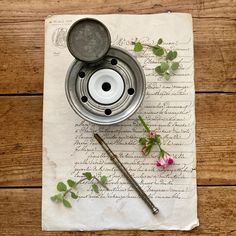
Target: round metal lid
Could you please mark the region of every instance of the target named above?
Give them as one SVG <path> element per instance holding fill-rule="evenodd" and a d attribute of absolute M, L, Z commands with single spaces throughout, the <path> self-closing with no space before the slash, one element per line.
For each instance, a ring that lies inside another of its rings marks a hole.
<path fill-rule="evenodd" d="M 76 59 L 89 63 L 96 62 L 103 58 L 107 53 L 111 45 L 111 39 L 110 34 L 106 26 L 98 20 L 90 18 L 84 18 L 77 21 L 70 27 L 67 37 L 67 45 L 70 52 Z"/>

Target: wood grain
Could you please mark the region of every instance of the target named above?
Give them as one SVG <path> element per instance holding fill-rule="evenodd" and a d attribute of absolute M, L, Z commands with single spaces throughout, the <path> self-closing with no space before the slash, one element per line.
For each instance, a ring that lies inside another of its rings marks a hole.
<path fill-rule="evenodd" d="M 0 166 L 3 168 L 0 172 L 0 186 L 7 185 L 41 185 L 41 180 L 42 138 L 42 96 L 38 97 L 0 97 L 0 121 L 1 125 L 0 134 Z"/>
<path fill-rule="evenodd" d="M 41 186 L 41 163 L 42 159 L 41 155 L 42 137 L 42 96 L 36 96 L 33 97 L 25 96 L 20 97 L 15 96 L 11 97 L 0 97 L 0 115 L 1 113 L 0 121 L 2 125 L 0 132 L 0 156 L 0 186 Z M 203 185 L 215 185 L 224 184 L 231 185 L 236 184 L 236 124 L 235 120 L 236 106 L 236 94 L 197 94 L 196 99 L 197 129 L 197 162 L 198 184 Z"/>
<path fill-rule="evenodd" d="M 0 94 L 39 93 L 43 93 L 43 85 L 44 25 L 43 18 L 49 14 L 56 14 L 75 13 L 74 5 L 76 1 L 70 1 L 67 6 L 63 8 L 60 2 L 53 6 L 50 2 L 39 1 L 37 4 L 32 1 L 24 1 L 19 4 L 11 4 L 15 1 L 11 1 L 3 6 L 4 1 L 0 1 L 0 10 L 1 8 L 0 20 Z M 236 92 L 236 23 L 235 19 L 226 17 L 228 12 L 233 12 L 233 8 L 228 8 L 229 3 L 224 9 L 226 12 L 222 18 L 210 18 L 206 17 L 200 18 L 194 18 L 193 22 L 194 36 L 195 70 L 196 91 L 207 91 Z M 151 9 L 152 1 L 136 2 L 137 14 L 142 6 L 145 5 L 147 11 Z M 120 4 L 112 3 L 109 8 L 111 13 Z M 212 8 L 212 11 L 218 11 L 218 7 L 227 1 L 220 1 L 216 8 Z M 99 1 L 95 8 L 100 10 L 99 5 L 104 5 L 104 1 Z M 205 5 L 211 6 L 211 1 L 206 1 L 203 9 L 207 9 Z M 126 4 L 127 9 L 133 4 L 134 6 L 134 1 L 130 1 L 130 3 Z M 77 13 L 83 13 L 84 11 L 82 7 Z M 101 11 L 105 12 L 106 8 L 101 7 Z M 94 12 L 94 6 L 88 12 Z M 181 6 L 176 1 L 176 6 Z M 195 4 L 200 4 L 198 0 Z M 81 3 L 77 3 L 79 8 Z M 86 7 L 92 5 L 88 3 Z M 8 12 L 8 17 L 5 13 Z"/>
<path fill-rule="evenodd" d="M 21 94 L 21 96 L 0 96 L 0 223 L 0 235 L 7 236 L 28 235 L 32 236 L 49 235 L 61 236 L 78 235 L 90 236 L 103 235 L 139 236 L 164 235 L 236 235 L 236 186 L 236 151 L 236 24 L 236 0 L 162 0 L 158 1 L 150 0 L 98 0 L 94 1 L 60 0 L 0 0 L 0 95 L 6 95 Z M 41 232 L 41 207 L 42 137 L 42 96 L 22 96 L 22 94 L 30 94 L 34 95 L 43 93 L 44 28 L 44 19 L 47 15 L 62 14 L 108 14 L 112 13 L 127 14 L 138 14 L 168 12 L 166 11 L 191 13 L 193 17 L 195 68 L 195 82 L 197 94 L 196 101 L 197 128 L 196 132 L 197 144 L 197 172 L 198 188 L 200 227 L 190 232 L 177 231 L 112 231 L 90 232 Z M 36 189 L 30 187 L 40 186 Z"/>
<path fill-rule="evenodd" d="M 156 235 L 154 236 L 167 235 L 171 236 L 180 235 L 226 235 L 228 236 L 236 234 L 236 227 L 235 223 L 236 219 L 236 187 L 198 187 L 198 213 L 200 217 L 200 226 L 190 232 L 178 231 L 110 231 L 88 232 L 41 232 L 41 189 L 0 189 L 0 200 L 1 204 L 0 219 L 1 236 L 21 235 L 28 236 L 39 236 L 43 235 L 58 236 L 64 235 L 65 236 L 73 236 L 77 235 L 90 236 L 98 235 L 111 236 L 119 235 L 124 236 L 147 236 Z"/>
<path fill-rule="evenodd" d="M 94 1 L 86 0 L 82 1 L 70 0 L 65 1 L 57 0 L 40 0 L 36 1 L 32 0 L 23 0 L 19 1 L 15 0 L 4 0 L 0 1 L 1 17 L 1 22 L 13 22 L 16 20 L 27 21 L 36 20 L 40 20 L 48 15 L 59 14 L 97 14 L 114 13 L 145 14 L 165 12 L 169 11 L 176 12 L 184 12 L 191 13 L 195 17 L 205 17 L 207 18 L 212 17 L 216 18 L 220 17 L 227 18 L 236 18 L 236 13 L 234 9 L 235 5 L 235 1 L 225 0 L 204 0 L 206 1 L 198 0 L 185 0 L 179 1 L 165 0 L 157 1 L 149 0 L 145 1 L 139 0 L 100 0 Z"/>

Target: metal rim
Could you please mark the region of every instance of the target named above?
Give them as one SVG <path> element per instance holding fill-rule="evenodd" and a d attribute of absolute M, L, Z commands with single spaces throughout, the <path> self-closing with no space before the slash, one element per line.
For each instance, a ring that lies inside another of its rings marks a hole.
<path fill-rule="evenodd" d="M 71 54 L 77 59 L 81 61 L 89 63 L 93 63 L 97 62 L 103 58 L 107 53 L 109 50 L 111 46 L 111 38 L 110 33 L 108 29 L 103 23 L 96 19 L 92 18 L 83 18 L 77 21 L 72 24 L 68 31 L 67 36 L 66 43 L 67 41 L 67 47 Z M 107 38 L 108 42 L 106 46 L 107 46 L 107 48 L 102 55 L 102 56 L 96 59 L 92 60 L 86 60 L 75 55 L 74 51 L 73 51 L 71 46 L 70 41 L 71 32 L 73 31 L 74 27 L 81 23 L 81 22 L 85 22 L 83 21 L 92 21 L 97 23 L 104 28 L 105 32 L 106 30 Z"/>
<path fill-rule="evenodd" d="M 135 113 L 140 106 L 145 96 L 146 84 L 145 77 L 141 66 L 131 54 L 121 48 L 111 47 L 106 56 L 100 63 L 89 65 L 81 61 L 75 60 L 71 65 L 67 72 L 65 86 L 66 95 L 69 102 L 74 111 L 81 117 L 89 122 L 101 125 L 110 125 L 122 122 Z M 93 73 L 102 68 L 111 68 L 121 74 L 121 75 L 125 82 L 125 92 L 119 100 L 113 104 L 106 105 L 97 103 L 90 97 L 87 85 L 89 79 Z M 79 74 L 82 68 L 88 74 L 84 78 L 80 78 Z M 111 115 L 105 115 L 103 111 L 109 108 L 113 111 Z M 127 93 L 128 89 L 133 87 L 135 92 L 132 96 Z M 118 62 L 117 65 L 113 66 L 110 61 L 115 58 Z M 83 96 L 87 96 L 87 102 L 82 101 Z"/>

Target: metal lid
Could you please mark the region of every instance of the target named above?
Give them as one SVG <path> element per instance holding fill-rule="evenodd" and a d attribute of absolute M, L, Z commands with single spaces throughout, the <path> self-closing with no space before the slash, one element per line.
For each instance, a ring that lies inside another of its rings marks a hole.
<path fill-rule="evenodd" d="M 82 61 L 91 63 L 96 62 L 103 58 L 107 53 L 111 45 L 111 39 L 110 34 L 106 26 L 98 20 L 90 18 L 84 18 L 77 21 L 70 27 L 67 37 L 67 45 L 70 52 L 75 58 Z"/>

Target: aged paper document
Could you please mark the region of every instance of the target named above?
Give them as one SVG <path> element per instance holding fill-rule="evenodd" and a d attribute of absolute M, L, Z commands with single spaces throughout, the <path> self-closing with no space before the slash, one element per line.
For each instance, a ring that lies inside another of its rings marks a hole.
<path fill-rule="evenodd" d="M 164 13 L 149 15 L 61 15 L 48 17 L 45 22 L 45 63 L 44 86 L 43 139 L 43 171 L 42 226 L 43 230 L 100 230 L 109 229 L 190 230 L 199 225 L 197 215 L 196 164 L 195 133 L 195 100 L 192 17 L 188 14 L 174 13 Z M 67 71 L 74 59 L 66 47 L 66 36 L 69 28 L 75 21 L 85 17 L 96 18 L 105 24 L 111 33 L 112 45 L 124 48 L 134 55 L 141 64 L 146 75 L 147 87 L 145 99 L 140 109 L 129 119 L 119 124 L 110 126 L 98 126 L 83 120 L 72 110 L 66 98 L 65 91 L 65 79 Z M 51 201 L 49 197 L 57 193 L 56 186 L 59 181 L 65 181 L 69 178 L 78 180 L 86 170 L 98 175 L 107 175 L 109 191 L 104 190 L 97 194 L 91 190 L 91 186 L 87 183 L 81 184 L 78 188 L 79 199 L 72 201 L 72 208 L 68 209 L 61 204 L 57 204 Z M 130 43 L 137 38 L 146 43 L 154 44 L 159 38 L 163 38 L 165 48 L 177 50 L 181 66 L 174 76 L 168 81 L 157 75 L 154 70 L 159 60 L 146 48 L 141 52 L 137 54 L 132 51 L 133 47 Z M 155 165 L 159 150 L 152 151 L 151 155 L 147 157 L 142 156 L 138 138 L 146 135 L 143 128 L 138 121 L 138 115 L 142 115 L 147 122 L 161 135 L 163 144 L 166 150 L 175 156 L 175 164 L 164 170 L 157 169 Z M 153 215 L 150 210 L 132 188 L 93 137 L 96 132 L 100 134 L 118 156 L 120 160 L 154 203 L 161 210 L 157 215 Z"/>

